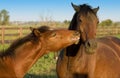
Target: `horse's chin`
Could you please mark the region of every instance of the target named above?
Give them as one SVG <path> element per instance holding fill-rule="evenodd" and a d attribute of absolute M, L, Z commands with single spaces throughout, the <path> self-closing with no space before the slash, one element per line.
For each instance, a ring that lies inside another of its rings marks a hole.
<path fill-rule="evenodd" d="M 78 40 L 73 44 L 76 44 L 76 46 L 79 42 L 79 40 Z"/>

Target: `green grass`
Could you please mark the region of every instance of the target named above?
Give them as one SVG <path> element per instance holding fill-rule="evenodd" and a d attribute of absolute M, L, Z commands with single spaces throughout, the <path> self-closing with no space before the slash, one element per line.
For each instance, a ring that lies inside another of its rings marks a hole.
<path fill-rule="evenodd" d="M 32 78 L 37 78 L 35 77 L 42 78 L 57 78 L 56 71 L 56 60 L 54 58 L 54 54 L 52 53 L 48 53 L 50 54 L 45 55 L 39 59 L 38 60 L 29 71 L 28 74 L 25 75 L 25 78 L 28 78 L 32 76 Z"/>
<path fill-rule="evenodd" d="M 3 44 L 5 45 L 0 45 L 0 51 L 7 49 L 9 46 L 9 44 Z"/>
<path fill-rule="evenodd" d="M 114 36 L 120 38 L 120 34 L 118 34 L 116 35 Z"/>

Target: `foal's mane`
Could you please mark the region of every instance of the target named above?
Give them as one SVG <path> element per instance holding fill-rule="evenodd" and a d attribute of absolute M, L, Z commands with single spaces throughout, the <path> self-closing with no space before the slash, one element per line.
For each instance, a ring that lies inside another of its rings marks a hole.
<path fill-rule="evenodd" d="M 32 35 L 30 34 L 22 38 L 20 38 L 16 40 L 11 44 L 9 48 L 4 51 L 0 52 L 0 57 L 9 56 L 13 56 L 15 52 L 15 49 L 29 41 L 32 40 Z"/>

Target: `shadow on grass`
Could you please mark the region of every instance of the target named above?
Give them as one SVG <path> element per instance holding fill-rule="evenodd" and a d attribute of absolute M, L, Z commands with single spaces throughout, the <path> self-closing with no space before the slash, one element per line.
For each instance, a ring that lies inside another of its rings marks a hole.
<path fill-rule="evenodd" d="M 55 75 L 44 75 L 46 74 L 40 75 L 31 74 L 27 74 L 23 77 L 26 78 L 57 78 L 57 76 Z"/>

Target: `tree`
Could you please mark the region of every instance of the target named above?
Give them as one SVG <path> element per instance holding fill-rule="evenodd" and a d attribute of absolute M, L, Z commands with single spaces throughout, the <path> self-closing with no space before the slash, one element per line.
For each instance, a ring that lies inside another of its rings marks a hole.
<path fill-rule="evenodd" d="M 115 22 L 114 21 L 113 26 L 120 26 L 120 22 Z"/>
<path fill-rule="evenodd" d="M 70 21 L 66 20 L 64 20 L 65 25 L 66 24 L 70 24 Z"/>
<path fill-rule="evenodd" d="M 9 16 L 7 14 L 4 18 L 3 23 L 2 21 L 2 25 L 8 25 L 9 23 Z"/>
<path fill-rule="evenodd" d="M 1 25 L 5 25 L 9 24 L 9 17 L 8 13 L 9 13 L 7 10 L 3 9 L 2 11 L 1 9 L 0 16 L 0 23 Z"/>
<path fill-rule="evenodd" d="M 113 24 L 112 20 L 108 19 L 103 21 L 98 25 L 103 26 L 111 26 Z"/>

